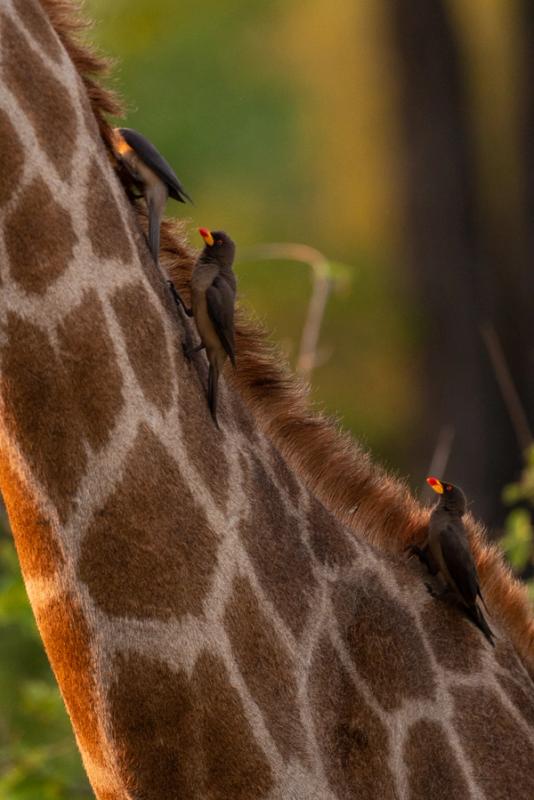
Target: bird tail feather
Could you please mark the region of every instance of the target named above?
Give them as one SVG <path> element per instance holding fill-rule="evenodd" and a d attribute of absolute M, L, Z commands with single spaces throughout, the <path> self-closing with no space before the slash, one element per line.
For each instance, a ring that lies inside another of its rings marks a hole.
<path fill-rule="evenodd" d="M 208 404 L 212 417 L 217 428 L 219 428 L 217 417 L 217 407 L 218 385 L 218 381 L 219 375 L 218 368 L 210 363 L 208 375 Z"/>
<path fill-rule="evenodd" d="M 490 614 L 489 610 L 486 604 L 483 596 L 479 588 L 478 592 L 478 596 L 480 599 L 482 603 L 484 608 L 488 615 Z"/>
<path fill-rule="evenodd" d="M 159 264 L 160 232 L 160 216 L 156 201 L 152 201 L 149 204 L 149 231 L 148 240 L 151 253 L 157 265 Z"/>
<path fill-rule="evenodd" d="M 482 612 L 476 603 L 474 605 L 467 608 L 467 614 L 472 621 L 481 631 L 492 646 L 495 647 L 494 641 L 495 635 L 489 626 Z"/>

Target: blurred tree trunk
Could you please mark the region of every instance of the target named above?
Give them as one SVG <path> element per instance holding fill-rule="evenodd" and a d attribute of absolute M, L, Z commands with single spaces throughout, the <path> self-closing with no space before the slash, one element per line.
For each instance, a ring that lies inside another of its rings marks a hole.
<path fill-rule="evenodd" d="M 415 291 L 426 313 L 422 322 L 423 353 L 422 360 L 423 412 L 416 432 L 418 467 L 428 462 L 442 427 L 453 426 L 455 436 L 446 476 L 465 488 L 476 512 L 492 525 L 501 518 L 500 497 L 503 484 L 513 478 L 520 462 L 520 454 L 480 332 L 481 323 L 497 324 L 500 305 L 498 274 L 478 210 L 473 136 L 469 126 L 462 58 L 445 2 L 438 0 L 385 0 L 397 64 L 404 143 L 404 159 L 407 259 L 411 267 Z"/>
<path fill-rule="evenodd" d="M 512 327 L 516 334 L 515 346 L 521 355 L 522 364 L 518 372 L 518 381 L 531 427 L 534 427 L 534 5 L 532 0 L 519 0 L 520 26 L 523 37 L 521 45 L 522 61 L 522 77 L 521 96 L 523 100 L 521 122 L 522 143 L 521 152 L 523 164 L 522 179 L 522 188 L 524 239 L 523 259 L 518 283 L 517 304 L 521 310 L 520 319 L 512 319 Z"/>

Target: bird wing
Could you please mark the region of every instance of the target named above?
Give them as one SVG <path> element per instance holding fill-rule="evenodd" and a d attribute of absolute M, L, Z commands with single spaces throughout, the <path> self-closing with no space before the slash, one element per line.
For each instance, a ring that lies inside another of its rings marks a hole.
<path fill-rule="evenodd" d="M 471 605 L 475 603 L 479 588 L 476 567 L 471 552 L 462 532 L 458 531 L 454 525 L 447 524 L 440 531 L 439 540 L 444 560 L 450 575 L 454 582 L 462 598 L 467 605 Z"/>
<path fill-rule="evenodd" d="M 168 187 L 169 195 L 180 202 L 191 201 L 191 199 L 181 184 L 172 168 L 150 141 L 136 131 L 128 128 L 120 128 L 119 132 L 130 147 L 138 154 L 141 159 Z"/>
<path fill-rule="evenodd" d="M 234 322 L 234 307 L 235 293 L 229 283 L 217 275 L 206 292 L 207 307 L 209 316 L 224 349 L 235 367 Z"/>

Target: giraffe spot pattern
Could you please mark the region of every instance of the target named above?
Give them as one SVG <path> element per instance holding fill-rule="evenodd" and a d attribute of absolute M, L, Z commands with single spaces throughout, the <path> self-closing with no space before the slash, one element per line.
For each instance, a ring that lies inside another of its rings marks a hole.
<path fill-rule="evenodd" d="M 69 94 L 62 84 L 54 77 L 42 59 L 33 51 L 15 25 L 7 16 L 3 15 L 1 19 L 2 51 L 3 57 L 3 78 L 7 86 L 16 96 L 21 107 L 26 114 L 42 149 L 54 165 L 60 177 L 64 180 L 69 178 L 72 172 L 73 158 L 78 130 L 77 119 Z M 45 207 L 45 202 L 41 197 L 40 208 Z"/>
<path fill-rule="evenodd" d="M 140 283 L 134 283 L 118 290 L 111 296 L 111 303 L 122 331 L 130 364 L 146 399 L 163 412 L 169 409 L 172 398 L 172 374 L 161 313 L 151 300 L 145 287 Z"/>
<path fill-rule="evenodd" d="M 74 596 L 66 595 L 54 600 L 41 610 L 36 609 L 36 618 L 45 647 L 72 721 L 78 741 L 82 750 L 88 754 L 93 761 L 103 765 L 103 749 L 99 731 L 98 718 L 99 713 L 94 668 L 91 653 L 91 634 L 83 612 Z"/>
<path fill-rule="evenodd" d="M 521 662 L 511 643 L 506 640 L 499 638 L 496 642 L 494 654 L 497 664 L 503 669 L 495 671 L 496 678 L 512 703 L 514 704 L 527 723 L 534 727 L 534 703 L 532 699 L 534 684 L 533 680 Z"/>
<path fill-rule="evenodd" d="M 355 548 L 349 540 L 343 528 L 337 521 L 334 516 L 327 511 L 320 501 L 312 496 L 308 516 L 309 543 L 316 558 L 321 564 L 331 567 L 335 566 L 339 567 L 353 564 L 358 556 Z"/>
<path fill-rule="evenodd" d="M 11 277 L 28 293 L 43 295 L 47 290 L 67 269 L 73 256 L 73 249 L 77 241 L 68 212 L 54 200 L 49 188 L 41 178 L 37 178 L 21 192 L 14 207 L 8 215 L 5 226 L 5 242 L 8 255 Z"/>
<path fill-rule="evenodd" d="M 37 44 L 56 62 L 60 62 L 61 58 L 61 48 L 58 40 L 46 15 L 44 15 L 41 6 L 34 0 L 12 0 L 16 10 L 25 27 L 32 36 Z"/>
<path fill-rule="evenodd" d="M 131 795 L 146 800 L 178 800 L 184 798 L 191 800 L 259 800 L 266 796 L 272 785 L 271 771 L 264 755 L 256 743 L 236 690 L 230 685 L 224 665 L 217 656 L 204 652 L 198 659 L 190 680 L 182 670 L 171 670 L 166 665 L 139 654 L 117 653 L 114 664 L 115 681 L 108 694 L 115 739 L 122 743 L 118 753 L 118 767 L 126 778 Z"/>
<path fill-rule="evenodd" d="M 98 257 L 104 259 L 114 259 L 127 263 L 131 262 L 133 253 L 123 220 L 109 183 L 102 169 L 94 158 L 89 171 L 86 204 L 87 231 L 93 252 Z"/>
<path fill-rule="evenodd" d="M 256 443 L 258 439 L 256 427 L 253 417 L 246 404 L 237 391 L 231 392 L 232 402 L 232 413 L 236 429 L 251 443 Z M 238 345 L 237 354 L 237 358 L 239 358 L 239 337 L 237 339 Z"/>
<path fill-rule="evenodd" d="M 221 434 L 216 430 L 208 408 L 204 389 L 199 380 L 192 380 L 185 370 L 189 369 L 183 365 L 184 358 L 178 356 L 176 372 L 179 383 L 178 411 L 182 432 L 182 440 L 189 459 L 202 478 L 206 489 L 210 492 L 218 507 L 224 510 L 228 501 L 229 489 L 229 466 L 225 453 Z"/>
<path fill-rule="evenodd" d="M 339 631 L 357 671 L 369 685 L 377 700 L 385 710 L 391 711 L 399 707 L 406 698 L 434 699 L 436 689 L 431 664 L 416 628 L 415 621 L 406 609 L 390 596 L 375 574 L 367 571 L 349 579 L 345 578 L 336 582 L 332 599 Z M 361 647 L 361 642 L 365 642 L 365 647 Z"/>
<path fill-rule="evenodd" d="M 0 487 L 16 543 L 18 555 L 25 578 L 48 578 L 54 575 L 64 564 L 63 556 L 49 519 L 32 496 L 31 491 L 24 483 L 9 463 L 6 454 L 2 453 L 0 457 Z"/>
<path fill-rule="evenodd" d="M 77 387 L 73 386 L 53 348 L 46 332 L 10 311 L 4 326 L 6 342 L 0 350 L 3 376 L 1 390 L 4 407 L 4 424 L 13 436 L 31 467 L 35 478 L 42 483 L 51 501 L 55 504 L 62 522 L 66 521 L 72 506 L 73 499 L 86 468 L 87 460 L 78 417 L 75 412 Z"/>
<path fill-rule="evenodd" d="M 531 690 L 533 685 L 533 680 L 520 660 L 512 644 L 505 639 L 498 638 L 495 643 L 494 653 L 497 663 L 513 677 Z"/>
<path fill-rule="evenodd" d="M 512 786 L 514 800 L 531 800 L 534 795 L 534 740 L 526 737 L 520 726 L 504 706 L 494 691 L 484 687 L 451 687 L 450 692 L 454 702 L 454 724 L 464 750 L 470 761 L 475 778 L 489 800 L 509 800 Z"/>
<path fill-rule="evenodd" d="M 58 337 L 63 364 L 69 376 L 70 383 L 75 387 L 74 399 L 77 407 L 79 423 L 84 435 L 95 450 L 101 449 L 109 441 L 116 419 L 123 404 L 121 373 L 116 358 L 111 338 L 107 326 L 102 305 L 95 290 L 85 292 L 82 302 L 65 317 L 58 330 Z"/>
<path fill-rule="evenodd" d="M 21 178 L 24 160 L 24 153 L 22 145 L 16 131 L 7 114 L 0 108 L 0 208 L 9 201 Z"/>
<path fill-rule="evenodd" d="M 409 791 L 408 800 L 450 800 L 450 798 L 459 798 L 467 800 L 471 797 L 465 777 L 449 743 L 446 734 L 441 725 L 433 721 L 422 719 L 412 725 L 407 732 L 404 748 L 404 762 L 407 772 Z"/>
<path fill-rule="evenodd" d="M 261 585 L 283 620 L 297 637 L 302 632 L 308 616 L 316 583 L 312 570 L 311 559 L 301 537 L 298 518 L 286 512 L 281 494 L 254 453 L 249 452 L 250 466 L 244 463 L 244 474 L 248 477 L 246 495 L 255 499 L 246 518 L 241 524 L 240 533 Z"/>
<path fill-rule="evenodd" d="M 389 745 L 388 731 L 354 686 L 330 642 L 325 639 L 320 642 L 313 657 L 309 686 L 309 696 L 316 733 L 326 774 L 331 786 L 341 800 L 378 800 L 396 800 L 393 778 L 387 764 Z"/>
<path fill-rule="evenodd" d="M 532 682 L 530 686 L 507 675 L 497 674 L 497 679 L 502 689 L 527 723 L 534 729 L 534 710 L 533 689 Z"/>
<path fill-rule="evenodd" d="M 299 716 L 297 689 L 292 661 L 274 626 L 261 609 L 257 598 L 247 578 L 235 577 L 232 595 L 226 608 L 224 620 L 237 664 L 251 694 L 263 714 L 267 727 L 286 763 L 294 755 L 301 755 L 300 743 L 304 738 Z"/>
<path fill-rule="evenodd" d="M 272 443 L 269 443 L 269 452 L 273 466 L 274 472 L 276 476 L 279 486 L 283 488 L 291 502 L 296 506 L 300 497 L 300 490 L 299 485 L 295 477 L 288 467 L 287 463 L 278 450 Z"/>
<path fill-rule="evenodd" d="M 177 464 L 154 434 L 146 426 L 141 426 L 116 488 L 96 514 L 82 543 L 78 568 L 79 576 L 87 586 L 95 603 L 109 615 L 126 617 L 167 619 L 191 613 L 198 616 L 202 614 L 202 604 L 210 585 L 217 561 L 217 541 L 201 507 L 196 504 Z"/>
<path fill-rule="evenodd" d="M 481 633 L 464 616 L 460 609 L 445 602 L 430 600 L 426 604 L 421 614 L 421 621 L 425 630 L 426 637 L 438 663 L 447 669 L 462 673 L 475 673 L 482 668 L 482 657 L 484 649 L 484 640 Z"/>

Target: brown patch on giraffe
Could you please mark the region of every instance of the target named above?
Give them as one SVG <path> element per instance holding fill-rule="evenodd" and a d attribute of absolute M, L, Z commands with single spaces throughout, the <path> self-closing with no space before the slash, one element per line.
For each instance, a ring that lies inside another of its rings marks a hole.
<path fill-rule="evenodd" d="M 311 559 L 301 537 L 298 518 L 288 513 L 278 489 L 255 454 L 250 450 L 249 457 L 251 462 L 246 489 L 247 496 L 254 499 L 248 515 L 241 525 L 240 532 L 249 556 L 253 564 L 260 584 L 284 621 L 296 636 L 300 635 L 308 617 L 316 584 L 312 569 Z"/>
<path fill-rule="evenodd" d="M 47 18 L 43 13 L 41 6 L 36 3 L 35 0 L 13 0 L 13 4 L 25 27 L 36 41 L 56 63 L 60 61 L 61 53 L 59 42 Z"/>
<path fill-rule="evenodd" d="M 463 615 L 459 609 L 444 602 L 429 600 L 426 604 L 421 614 L 421 620 L 425 633 L 426 638 L 431 647 L 437 661 L 444 667 L 450 670 L 468 674 L 475 673 L 481 669 L 484 649 L 484 640 L 481 633 Z"/>
<path fill-rule="evenodd" d="M 177 464 L 154 434 L 147 427 L 142 426 L 122 469 L 122 475 L 114 491 L 95 515 L 82 544 L 78 569 L 80 578 L 85 582 L 95 603 L 110 615 L 143 618 L 169 619 L 190 613 L 198 616 L 202 614 L 204 598 L 209 589 L 217 559 L 217 540 L 201 507 L 196 504 Z"/>
<path fill-rule="evenodd" d="M 54 533 L 49 519 L 32 496 L 30 488 L 24 484 L 16 471 L 11 466 L 5 453 L 0 454 L 0 487 L 13 533 L 21 566 L 25 578 L 46 578 L 52 576 L 64 563 L 63 555 Z"/>
<path fill-rule="evenodd" d="M 459 798 L 467 800 L 471 797 L 465 777 L 461 768 L 448 741 L 447 736 L 441 725 L 433 721 L 420 719 L 409 728 L 404 746 L 404 763 L 408 774 L 409 800 L 450 800 L 450 798 Z"/>
<path fill-rule="evenodd" d="M 58 337 L 63 363 L 71 384 L 75 387 L 74 398 L 77 407 L 79 423 L 84 435 L 95 450 L 101 449 L 109 440 L 110 435 L 123 404 L 122 385 L 122 377 L 117 362 L 111 337 L 108 330 L 103 308 L 95 290 L 85 291 L 82 301 L 64 319 L 58 330 Z"/>
<path fill-rule="evenodd" d="M 201 382 L 186 374 L 183 365 L 183 357 L 176 357 L 179 390 L 177 402 L 178 412 L 182 429 L 182 439 L 189 459 L 200 475 L 219 508 L 225 510 L 228 501 L 229 487 L 229 465 L 224 451 L 222 435 L 214 428 Z"/>
<path fill-rule="evenodd" d="M 73 249 L 77 241 L 68 212 L 55 201 L 47 185 L 41 178 L 37 178 L 29 186 L 25 187 L 17 200 L 16 204 L 7 217 L 5 227 L 5 242 L 9 259 L 11 276 L 27 293 L 42 294 L 67 270 L 73 255 Z"/>
<path fill-rule="evenodd" d="M 225 624 L 239 669 L 252 696 L 263 714 L 268 729 L 286 763 L 293 755 L 302 756 L 300 743 L 304 737 L 299 717 L 298 698 L 293 664 L 286 648 L 272 623 L 263 612 L 247 578 L 235 577 L 232 596 L 225 609 Z"/>
<path fill-rule="evenodd" d="M 94 157 L 88 176 L 88 192 L 86 204 L 87 218 L 87 230 L 92 249 L 96 256 L 106 259 L 114 259 L 127 263 L 131 262 L 133 253 L 121 214 L 108 181 L 102 169 Z M 138 316 L 142 309 L 137 309 Z"/>
<path fill-rule="evenodd" d="M 24 161 L 24 153 L 22 144 L 11 121 L 6 113 L 0 108 L 0 208 L 9 201 L 21 178 Z"/>
<path fill-rule="evenodd" d="M 28 117 L 41 147 L 52 162 L 63 181 L 71 176 L 72 163 L 78 130 L 77 120 L 71 98 L 64 85 L 55 78 L 42 59 L 32 49 L 9 17 L 2 15 L 1 22 L 3 65 L 3 78 L 7 86 L 16 96 L 21 107 Z M 45 199 L 41 197 L 38 202 L 41 209 L 46 207 Z"/>
<path fill-rule="evenodd" d="M 4 422 L 31 467 L 36 479 L 41 482 L 50 499 L 56 507 L 62 521 L 65 522 L 71 509 L 72 501 L 86 468 L 87 460 L 76 407 L 76 387 L 69 381 L 45 331 L 13 313 L 8 313 L 4 329 L 6 343 L 0 348 L 3 377 L 1 390 L 4 407 Z"/>
<path fill-rule="evenodd" d="M 355 548 L 349 540 L 347 535 L 335 517 L 327 511 L 319 500 L 310 496 L 310 508 L 308 515 L 309 542 L 315 556 L 320 563 L 331 567 L 335 566 L 339 567 L 349 565 L 355 562 L 358 556 Z"/>
<path fill-rule="evenodd" d="M 36 608 L 36 616 L 40 632 L 74 727 L 81 749 L 89 755 L 92 760 L 100 764 L 104 763 L 103 749 L 99 729 L 98 695 L 91 652 L 91 634 L 84 614 L 77 601 L 73 596 L 65 595 L 54 600 L 42 608 Z"/>
<path fill-rule="evenodd" d="M 152 403 L 162 412 L 168 410 L 172 399 L 172 374 L 161 313 L 152 301 L 145 287 L 140 283 L 134 283 L 118 290 L 112 295 L 111 302 L 123 333 L 129 360 L 140 386 L 147 400 Z"/>
<path fill-rule="evenodd" d="M 162 663 L 137 653 L 129 654 L 118 653 L 115 658 L 113 673 L 116 679 L 108 694 L 115 739 L 119 742 L 118 765 L 126 779 L 130 793 L 146 800 L 183 797 L 189 800 L 255 800 L 264 797 L 273 783 L 270 768 L 256 742 L 237 693 L 229 682 L 224 665 L 216 656 L 205 653 L 199 657 L 190 680 L 182 670 L 172 670 Z"/>
<path fill-rule="evenodd" d="M 400 706 L 404 700 L 410 698 L 434 699 L 436 688 L 431 663 L 417 630 L 415 621 L 409 612 L 388 593 L 374 573 L 368 571 L 338 581 L 335 586 L 332 600 L 340 633 L 358 673 L 369 685 L 374 695 L 385 710 L 391 711 Z M 365 641 L 365 647 L 360 646 Z"/>
<path fill-rule="evenodd" d="M 495 657 L 498 664 L 515 678 L 521 682 L 526 683 L 530 687 L 534 686 L 534 679 L 531 678 L 523 664 L 518 657 L 516 651 L 511 643 L 505 639 L 499 637 L 496 641 L 494 651 Z"/>
<path fill-rule="evenodd" d="M 136 652 L 116 652 L 113 664 L 113 682 L 108 692 L 108 702 L 115 741 L 121 745 L 117 748 L 117 765 L 131 795 L 150 800 L 178 797 L 202 800 L 203 769 L 197 704 L 198 700 L 185 672 L 179 670 L 173 671 L 163 663 Z"/>
<path fill-rule="evenodd" d="M 495 673 L 497 679 L 511 701 L 529 724 L 534 726 L 534 704 L 532 698 L 534 690 L 534 682 L 519 659 L 512 644 L 500 638 L 496 641 L 495 652 L 496 661 L 503 670 Z"/>
<path fill-rule="evenodd" d="M 194 682 L 201 709 L 201 747 L 206 759 L 206 796 L 219 800 L 255 800 L 264 797 L 271 789 L 273 780 L 271 770 L 266 758 L 256 741 L 250 725 L 244 714 L 239 694 L 230 683 L 224 664 L 216 655 L 206 652 L 198 659 L 194 673 Z"/>
<path fill-rule="evenodd" d="M 286 462 L 275 446 L 269 442 L 269 453 L 273 466 L 274 471 L 279 485 L 286 493 L 293 504 L 297 505 L 300 498 L 300 487 L 295 477 L 289 468 Z"/>
<path fill-rule="evenodd" d="M 232 400 L 232 412 L 237 430 L 251 443 L 255 443 L 259 437 L 254 419 L 250 411 L 240 396 L 238 391 L 233 386 L 230 392 Z"/>
<path fill-rule="evenodd" d="M 496 677 L 501 687 L 516 708 L 530 726 L 534 728 L 534 686 L 529 677 L 525 675 L 523 679 L 497 672 Z"/>
<path fill-rule="evenodd" d="M 324 638 L 316 649 L 310 671 L 309 696 L 316 733 L 316 739 L 321 751 L 326 774 L 333 789 L 341 800 L 352 800 L 356 797 L 360 800 L 396 800 L 394 782 L 387 764 L 390 746 L 388 731 L 354 686 L 330 642 Z"/>
<path fill-rule="evenodd" d="M 528 739 L 523 729 L 503 705 L 497 694 L 491 689 L 481 686 L 475 688 L 457 686 L 449 690 L 454 702 L 454 724 L 464 750 L 470 761 L 474 776 L 486 795 L 494 800 L 507 800 L 512 796 L 517 800 L 530 800 L 534 795 L 534 739 Z"/>

